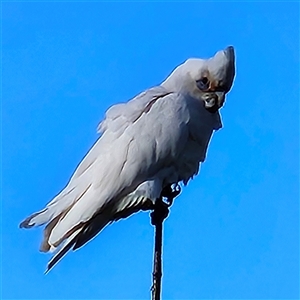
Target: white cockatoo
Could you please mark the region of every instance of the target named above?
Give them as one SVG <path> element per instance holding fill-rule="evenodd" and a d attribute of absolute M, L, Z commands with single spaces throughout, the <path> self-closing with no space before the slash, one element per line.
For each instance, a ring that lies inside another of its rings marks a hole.
<path fill-rule="evenodd" d="M 99 126 L 100 137 L 78 166 L 66 187 L 42 210 L 29 216 L 20 225 L 23 229 L 46 224 L 40 250 L 43 252 L 56 251 L 48 265 L 48 271 L 71 249 L 76 250 L 95 236 L 108 224 L 119 219 L 127 217 L 135 212 L 149 208 L 160 196 L 162 189 L 172 184 L 182 183 L 186 185 L 191 178 L 198 173 L 200 163 L 204 161 L 212 133 L 222 127 L 219 111 L 224 102 L 226 94 L 231 88 L 235 74 L 235 63 L 234 50 L 231 46 L 207 59 L 192 58 L 179 65 L 161 85 L 149 89 L 141 93 L 128 102 L 115 105 L 108 109 L 104 119 Z"/>

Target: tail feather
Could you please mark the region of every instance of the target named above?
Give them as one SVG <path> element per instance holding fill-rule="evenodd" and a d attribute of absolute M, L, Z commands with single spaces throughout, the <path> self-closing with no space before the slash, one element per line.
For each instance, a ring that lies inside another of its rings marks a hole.
<path fill-rule="evenodd" d="M 98 214 L 85 224 L 83 229 L 82 232 L 80 232 L 78 236 L 75 244 L 73 250 L 75 250 L 81 247 L 93 238 L 109 223 L 110 223 L 110 218 L 105 216 L 104 214 Z"/>
<path fill-rule="evenodd" d="M 33 219 L 39 215 L 44 213 L 45 211 L 46 213 L 47 208 L 46 208 L 41 211 L 35 213 L 31 215 L 24 220 L 19 224 L 19 228 L 24 228 L 28 229 L 34 226 L 39 226 L 44 224 L 48 221 L 46 220 L 41 221 L 38 223 L 36 223 L 32 221 Z"/>
<path fill-rule="evenodd" d="M 153 202 L 147 193 L 148 188 L 143 185 L 143 189 L 138 189 L 118 201 L 111 201 L 107 203 L 91 218 L 85 221 L 83 220 L 73 226 L 66 226 L 61 229 L 60 225 L 74 208 L 75 204 L 80 202 L 80 199 L 86 195 L 91 185 L 85 186 L 81 185 L 81 187 L 77 187 L 72 189 L 68 188 L 63 191 L 49 203 L 45 209 L 30 216 L 21 223 L 19 227 L 29 228 L 47 223 L 44 231 L 44 237 L 40 247 L 40 251 L 45 252 L 54 251 L 54 255 L 49 262 L 45 273 L 47 273 L 66 255 L 69 250 L 75 250 L 81 247 L 96 236 L 106 226 L 111 223 L 120 219 L 125 218 L 141 210 L 153 209 Z M 55 238 L 51 238 L 53 234 L 55 230 Z"/>
<path fill-rule="evenodd" d="M 59 221 L 59 218 L 60 220 L 62 214 L 61 214 L 57 216 L 45 227 L 43 235 L 44 235 L 43 239 L 40 246 L 40 251 L 43 252 L 48 252 L 50 250 L 51 246 L 48 242 L 48 240 L 52 230 L 54 227 Z"/>
<path fill-rule="evenodd" d="M 83 190 L 82 186 L 72 187 L 68 186 L 51 201 L 48 204 L 44 209 L 33 214 L 28 217 L 20 223 L 19 227 L 27 229 L 36 226 L 40 226 L 52 221 L 54 219 L 69 207 L 77 199 L 80 194 L 81 190 Z"/>
<path fill-rule="evenodd" d="M 78 228 L 70 237 L 67 238 L 62 246 L 58 252 L 52 257 L 47 266 L 45 273 L 46 274 L 63 258 L 72 247 L 75 244 L 77 237 L 78 234 L 82 228 Z"/>
<path fill-rule="evenodd" d="M 108 224 L 121 219 L 126 218 L 131 215 L 141 210 L 148 210 L 153 208 L 153 202 L 146 197 L 139 195 L 134 194 L 136 193 L 131 193 L 122 199 L 121 205 L 117 207 L 108 207 L 100 213 L 96 215 L 87 222 L 84 226 L 83 230 L 79 234 L 75 244 L 73 250 L 75 250 L 81 247 L 86 243 L 96 236 Z"/>
<path fill-rule="evenodd" d="M 77 229 L 65 240 L 63 244 L 57 252 L 51 259 L 48 264 L 45 273 L 46 274 L 66 255 L 69 250 L 75 250 L 81 247 L 91 239 L 97 235 L 109 222 L 107 218 L 103 218 L 103 215 L 98 215 L 93 218 L 83 226 Z"/>

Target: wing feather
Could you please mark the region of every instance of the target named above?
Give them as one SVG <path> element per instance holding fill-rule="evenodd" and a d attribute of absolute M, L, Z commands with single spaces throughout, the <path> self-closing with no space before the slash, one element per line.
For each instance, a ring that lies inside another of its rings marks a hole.
<path fill-rule="evenodd" d="M 127 103 L 116 105 L 109 109 L 104 120 L 99 127 L 102 135 L 79 165 L 66 188 L 48 204 L 44 210 L 28 218 L 22 223 L 24 228 L 42 224 L 49 223 L 45 230 L 44 239 L 40 248 L 44 251 L 57 247 L 66 240 L 70 241 L 70 235 L 72 238 L 72 246 L 77 242 L 76 249 L 99 232 L 109 222 L 123 217 L 142 209 L 147 198 L 143 196 L 127 197 L 142 183 L 152 179 L 162 169 L 166 170 L 172 166 L 172 162 L 181 152 L 188 137 L 188 131 L 187 124 L 189 120 L 189 114 L 182 96 L 167 91 L 162 87 L 156 87 L 141 94 Z M 103 218 L 99 218 L 94 222 L 90 222 L 94 216 L 101 215 L 109 207 L 114 207 L 110 215 Z M 68 244 L 58 257 L 72 247 Z"/>
<path fill-rule="evenodd" d="M 73 206 L 71 210 L 59 221 L 53 229 L 48 240 L 50 245 L 57 245 L 69 231 L 81 223 L 85 223 L 90 219 L 111 201 L 118 202 L 124 197 L 133 191 L 143 182 L 152 178 L 162 168 L 168 167 L 176 158 L 183 146 L 188 134 L 187 128 L 188 114 L 180 100 L 176 94 L 167 94 L 160 97 L 151 107 L 147 112 L 140 113 L 140 116 L 124 129 L 124 132 L 116 139 L 110 138 L 115 132 L 110 132 L 108 127 L 101 138 L 102 140 L 102 147 L 94 164 L 89 177 L 90 181 L 90 188 Z M 165 137 L 169 137 L 167 141 Z"/>

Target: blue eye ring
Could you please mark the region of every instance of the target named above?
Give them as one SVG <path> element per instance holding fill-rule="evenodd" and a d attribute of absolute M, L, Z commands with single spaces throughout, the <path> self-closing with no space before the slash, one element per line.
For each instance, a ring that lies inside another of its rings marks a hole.
<path fill-rule="evenodd" d="M 208 90 L 210 85 L 210 82 L 208 78 L 206 77 L 202 77 L 202 78 L 196 81 L 197 87 L 201 90 Z"/>

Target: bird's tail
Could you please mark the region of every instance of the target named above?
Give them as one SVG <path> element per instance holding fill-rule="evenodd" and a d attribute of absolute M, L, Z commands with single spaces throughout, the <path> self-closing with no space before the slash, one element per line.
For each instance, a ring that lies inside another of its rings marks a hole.
<path fill-rule="evenodd" d="M 40 248 L 40 252 L 55 252 L 48 265 L 46 273 L 52 269 L 55 264 L 62 259 L 65 254 L 70 250 L 75 250 L 81 247 L 97 235 L 104 227 L 110 223 L 129 216 L 141 210 L 148 210 L 153 208 L 153 201 L 149 199 L 149 195 L 145 192 L 147 189 L 138 189 L 117 201 L 111 200 L 98 210 L 92 218 L 86 221 L 79 223 L 68 231 L 57 231 L 55 241 L 50 242 L 51 236 L 54 230 L 58 228 L 60 224 L 78 201 L 83 197 L 88 197 L 91 185 L 84 186 L 78 182 L 71 186 L 68 186 L 47 205 L 45 209 L 33 214 L 24 220 L 20 225 L 21 228 L 29 228 L 46 224 L 43 239 Z"/>
<path fill-rule="evenodd" d="M 131 193 L 122 199 L 118 207 L 108 206 L 104 209 L 98 214 L 97 214 L 87 222 L 74 231 L 68 238 L 64 240 L 63 244 L 57 248 L 53 248 L 56 252 L 49 262 L 45 273 L 47 273 L 66 255 L 69 250 L 75 250 L 81 247 L 100 233 L 103 228 L 110 223 L 126 217 L 141 210 L 148 210 L 152 208 L 153 202 L 149 199 L 142 195 L 139 195 L 135 193 Z M 46 231 L 50 224 L 48 224 L 44 231 Z"/>
<path fill-rule="evenodd" d="M 21 222 L 19 226 L 21 228 L 26 228 L 26 229 L 47 224 L 44 230 L 44 236 L 40 246 L 40 252 L 48 252 L 53 245 L 51 245 L 47 242 L 52 231 L 55 227 L 66 215 L 72 208 L 75 203 L 87 192 L 90 186 L 85 187 L 85 189 L 82 185 L 78 185 L 74 187 L 67 187 L 50 202 L 46 207 L 46 208 L 38 212 L 34 213 Z M 67 238 L 75 232 L 79 228 L 74 228 L 76 229 L 71 231 L 66 238 Z"/>
<path fill-rule="evenodd" d="M 74 185 L 70 187 L 68 186 L 50 202 L 48 204 L 43 210 L 34 213 L 21 222 L 19 226 L 21 228 L 29 228 L 42 225 L 54 220 L 57 217 L 63 212 L 68 209 L 69 206 L 80 197 L 80 190 L 82 190 L 82 186 L 74 186 Z"/>

